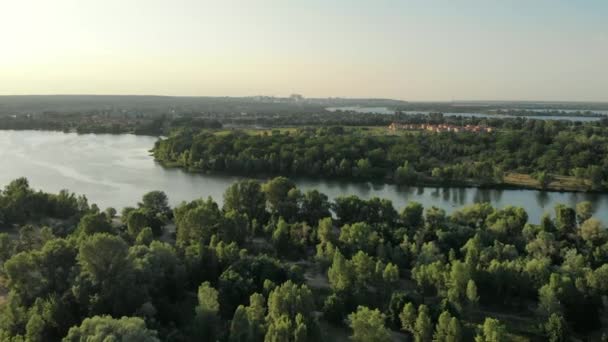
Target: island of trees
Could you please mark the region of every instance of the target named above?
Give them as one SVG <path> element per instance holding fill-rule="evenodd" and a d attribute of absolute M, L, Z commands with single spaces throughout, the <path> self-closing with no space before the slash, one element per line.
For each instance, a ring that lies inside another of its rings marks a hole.
<path fill-rule="evenodd" d="M 574 208 L 559 205 L 537 225 L 528 223 L 526 210 L 517 207 L 495 208 L 481 202 L 446 215 L 443 210 L 410 202 L 405 208 L 394 208 L 390 201 L 378 198 L 340 197 L 332 201 L 316 190 L 301 192 L 288 178 L 278 177 L 263 183 L 252 180 L 237 181 L 226 190 L 221 205 L 210 198 L 184 202 L 172 209 L 164 192 L 151 191 L 135 206 L 122 209 L 101 208 L 67 191 L 51 194 L 33 190 L 26 179 L 16 179 L 0 192 L 0 341 L 295 341 L 436 341 L 564 341 L 574 338 L 597 341 L 605 337 L 605 305 L 608 292 L 608 234 L 600 222 L 592 217 L 591 203 L 582 202 Z"/>
<path fill-rule="evenodd" d="M 446 185 L 468 185 L 492 187 L 513 186 L 560 190 L 589 191 L 605 191 L 608 187 L 608 128 L 598 125 L 574 125 L 561 122 L 530 120 L 524 121 L 502 122 L 503 126 L 494 133 L 484 134 L 446 132 L 442 133 L 410 132 L 392 133 L 385 129 L 335 126 L 264 131 L 244 130 L 214 130 L 180 129 L 173 132 L 168 138 L 159 140 L 153 150 L 156 160 L 167 166 L 182 167 L 192 171 L 252 175 L 250 174 L 339 178 L 413 185 L 437 184 Z"/>

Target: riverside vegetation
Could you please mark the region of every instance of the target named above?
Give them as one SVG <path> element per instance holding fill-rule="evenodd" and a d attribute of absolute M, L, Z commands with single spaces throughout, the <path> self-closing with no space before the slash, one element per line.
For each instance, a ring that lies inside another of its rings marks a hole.
<path fill-rule="evenodd" d="M 173 132 L 168 138 L 159 140 L 153 150 L 155 158 L 164 165 L 182 167 L 192 171 L 212 172 L 249 175 L 258 174 L 291 176 L 326 177 L 372 181 L 393 181 L 398 184 L 417 185 L 433 184 L 486 186 L 491 187 L 509 186 L 559 190 L 592 191 L 605 191 L 608 187 L 608 128 L 595 124 L 576 125 L 560 122 L 528 120 L 509 127 L 509 121 L 501 121 L 504 126 L 495 133 L 477 134 L 464 132 L 452 133 L 403 132 L 396 134 L 369 128 L 334 127 L 263 131 L 241 130 L 208 130 L 180 129 Z"/>
<path fill-rule="evenodd" d="M 585 201 L 574 208 L 558 205 L 553 217 L 545 216 L 539 225 L 529 224 L 524 208 L 511 207 L 496 209 L 487 204 L 476 204 L 447 215 L 442 209 L 424 208 L 414 201 L 399 210 L 389 201 L 377 198 L 365 200 L 350 195 L 329 201 L 326 195 L 313 190 L 301 193 L 288 178 L 278 177 L 263 183 L 252 180 L 237 181 L 225 191 L 223 206 L 209 199 L 199 199 L 170 208 L 165 194 L 157 191 L 146 194 L 136 206 L 122 209 L 119 219 L 114 208 L 102 210 L 83 197 L 66 192 L 51 194 L 33 191 L 25 178 L 9 183 L 0 194 L 0 288 L 5 289 L 0 306 L 0 341 L 345 341 L 349 337 L 360 342 L 397 340 L 436 341 L 564 341 L 573 338 L 600 340 L 607 329 L 604 304 L 608 291 L 608 235 L 600 222 L 591 216 L 591 204 Z"/>

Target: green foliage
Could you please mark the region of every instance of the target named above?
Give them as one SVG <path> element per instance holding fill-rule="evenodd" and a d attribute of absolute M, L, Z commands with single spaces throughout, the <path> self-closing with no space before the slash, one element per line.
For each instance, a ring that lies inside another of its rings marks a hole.
<path fill-rule="evenodd" d="M 371 310 L 368 308 L 363 306 L 359 306 L 356 311 L 348 316 L 349 325 L 353 331 L 352 340 L 358 342 L 381 342 L 388 341 L 391 337 L 390 331 L 385 326 L 385 315 L 378 310 Z"/>
<path fill-rule="evenodd" d="M 425 305 L 420 305 L 418 309 L 418 315 L 415 322 L 414 327 L 414 335 L 415 341 L 419 342 L 423 342 L 430 341 L 432 337 L 433 333 L 433 328 L 430 316 L 428 307 Z"/>
<path fill-rule="evenodd" d="M 567 327 L 563 317 L 557 314 L 551 314 L 548 320 L 543 327 L 549 342 L 560 342 L 567 341 Z"/>
<path fill-rule="evenodd" d="M 431 133 L 394 135 L 344 134 L 327 134 L 324 127 L 318 130 L 303 128 L 284 134 L 248 134 L 242 131 L 234 131 L 227 134 L 215 134 L 206 130 L 194 135 L 191 130 L 182 130 L 155 144 L 154 155 L 159 161 L 202 170 L 250 175 L 254 173 L 277 174 L 285 176 L 305 176 L 355 178 L 369 180 L 389 178 L 403 184 L 411 184 L 420 179 L 432 179 L 439 183 L 502 184 L 505 171 L 525 171 L 536 176 L 537 180 L 545 187 L 551 181 L 549 174 L 573 176 L 589 181 L 591 189 L 604 189 L 606 182 L 605 164 L 608 142 L 603 128 L 592 126 L 575 126 L 566 122 L 544 121 L 504 121 L 492 120 L 493 124 L 504 125 L 511 128 L 494 134 L 476 134 L 472 133 L 446 134 Z M 451 119 L 444 117 L 437 119 L 425 117 L 421 123 L 433 120 L 444 122 Z M 404 116 L 403 120 L 414 120 Z M 280 214 L 287 219 L 285 213 Z"/>
<path fill-rule="evenodd" d="M 457 318 L 452 316 L 448 311 L 443 311 L 440 315 L 437 322 L 433 336 L 433 342 L 454 342 L 462 340 L 462 336 L 460 324 Z"/>
<path fill-rule="evenodd" d="M 321 334 L 317 320 L 336 325 L 350 324 L 355 341 L 390 340 L 389 328 L 402 331 L 419 341 L 458 341 L 472 338 L 472 315 L 480 304 L 484 312 L 511 313 L 537 304 L 537 310 L 515 334 L 524 330 L 533 338 L 563 341 L 571 334 L 585 339 L 601 327 L 602 298 L 608 294 L 608 238 L 601 223 L 590 216 L 590 205 L 579 205 L 576 209 L 557 206 L 555 220 L 546 215 L 539 225 L 529 223 L 525 210 L 514 207 L 495 209 L 487 204 L 477 204 L 448 214 L 442 210 L 411 203 L 398 214 L 390 201 L 373 198 L 366 201 L 353 196 L 338 198 L 331 204 L 325 195 L 312 191 L 303 194 L 287 180 L 275 179 L 262 186 L 254 181 L 243 182 L 226 192 L 232 203 L 221 208 L 210 199 L 182 203 L 170 214 L 163 193 L 152 193 L 136 208 L 123 209 L 123 227 L 112 227 L 109 213 L 102 213 L 83 198 L 73 198 L 77 210 L 59 229 L 47 215 L 25 214 L 30 223 L 19 227 L 19 234 L 0 234 L 0 281 L 7 294 L 0 299 L 0 341 L 55 341 L 71 335 L 76 341 L 98 333 L 101 338 L 122 339 L 122 335 L 171 341 L 205 340 L 252 341 L 314 341 L 329 337 Z M 489 317 L 479 329 L 477 341 L 499 341 L 511 336 L 501 323 Z M 9 193 L 23 203 L 23 197 L 49 198 L 47 194 L 36 195 L 21 180 L 11 185 Z M 175 242 L 168 233 L 155 240 L 153 224 L 168 225 L 172 219 L 177 229 Z M 373 170 L 385 152 L 377 151 L 368 158 Z M 278 215 L 279 210 L 290 215 L 287 220 Z M 274 205 L 266 196 L 276 195 Z M 143 325 L 127 317 L 139 317 Z M 330 206 L 337 217 L 331 218 Z"/>
<path fill-rule="evenodd" d="M 475 338 L 475 342 L 498 342 L 507 341 L 506 337 L 506 331 L 505 327 L 499 320 L 492 318 L 486 318 L 483 324 L 480 328 L 479 332 Z"/>
<path fill-rule="evenodd" d="M 119 319 L 115 319 L 109 316 L 94 316 L 84 320 L 81 325 L 70 329 L 68 335 L 62 340 L 66 342 L 95 341 L 122 341 L 145 342 L 155 342 L 160 341 L 157 337 L 157 332 L 147 329 L 143 319 L 136 317 L 123 317 Z"/>
<path fill-rule="evenodd" d="M 218 299 L 218 291 L 212 287 L 207 281 L 198 287 L 198 305 L 195 310 L 196 314 L 192 327 L 193 335 L 201 339 L 207 339 L 213 341 L 220 335 L 219 326 L 219 311 L 220 307 Z"/>
<path fill-rule="evenodd" d="M 415 332 L 415 328 L 417 316 L 417 312 L 415 307 L 412 302 L 407 302 L 404 306 L 402 311 L 399 316 L 401 322 L 401 326 L 402 330 L 414 334 Z"/>
<path fill-rule="evenodd" d="M 246 214 L 249 220 L 257 220 L 260 222 L 264 222 L 266 217 L 266 203 L 265 195 L 262 191 L 262 187 L 260 183 L 254 180 L 243 180 L 234 183 L 225 190 L 224 197 L 224 203 L 223 207 L 224 211 L 229 211 L 233 210 L 240 213 Z"/>

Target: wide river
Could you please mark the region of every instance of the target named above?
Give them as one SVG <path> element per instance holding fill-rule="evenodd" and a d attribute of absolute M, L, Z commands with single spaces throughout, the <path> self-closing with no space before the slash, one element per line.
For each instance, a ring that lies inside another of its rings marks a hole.
<path fill-rule="evenodd" d="M 157 138 L 131 135 L 104 135 L 33 131 L 0 131 L 0 187 L 19 177 L 27 177 L 34 188 L 50 192 L 57 192 L 63 188 L 79 194 L 85 194 L 91 203 L 97 203 L 102 209 L 109 206 L 119 209 L 126 206 L 134 206 L 144 193 L 153 190 L 161 190 L 167 193 L 173 206 L 183 201 L 210 196 L 221 203 L 224 190 L 240 177 L 190 174 L 177 169 L 166 169 L 155 163 L 149 152 Z M 493 190 L 469 188 L 399 187 L 392 185 L 299 179 L 295 181 L 302 190 L 317 189 L 331 197 L 354 194 L 363 198 L 378 197 L 390 199 L 399 210 L 410 201 L 418 201 L 426 207 L 435 206 L 450 212 L 474 202 L 488 202 L 500 208 L 510 205 L 521 206 L 527 210 L 531 222 L 537 223 L 544 212 L 552 212 L 557 202 L 572 205 L 588 199 L 594 203 L 597 217 L 608 224 L 608 194 L 563 193 L 528 190 Z"/>

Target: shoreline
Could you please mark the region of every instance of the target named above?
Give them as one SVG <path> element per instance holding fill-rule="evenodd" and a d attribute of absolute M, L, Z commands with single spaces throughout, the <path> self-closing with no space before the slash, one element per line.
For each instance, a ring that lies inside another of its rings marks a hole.
<path fill-rule="evenodd" d="M 472 181 L 443 182 L 426 180 L 410 184 L 398 184 L 388 178 L 384 178 L 382 181 L 356 178 L 326 177 L 318 177 L 298 175 L 286 175 L 278 173 L 263 173 L 247 174 L 227 172 L 222 172 L 198 169 L 190 167 L 185 167 L 176 162 L 165 162 L 154 158 L 154 161 L 161 166 L 168 169 L 179 169 L 185 172 L 197 174 L 228 176 L 238 176 L 259 179 L 278 177 L 282 176 L 292 179 L 300 179 L 341 181 L 353 183 L 369 183 L 383 185 L 394 185 L 398 187 L 423 187 L 446 188 L 464 188 L 494 190 L 532 190 L 544 192 L 567 193 L 602 194 L 608 194 L 607 190 L 594 190 L 571 187 L 562 187 L 555 185 L 544 188 L 537 186 L 515 183 L 507 183 L 480 184 Z M 531 178 L 528 174 L 527 177 Z"/>

